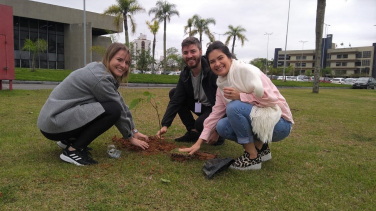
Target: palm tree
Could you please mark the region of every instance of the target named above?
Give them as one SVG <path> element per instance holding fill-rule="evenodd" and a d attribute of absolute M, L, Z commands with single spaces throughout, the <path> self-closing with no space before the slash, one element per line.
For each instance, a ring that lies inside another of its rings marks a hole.
<path fill-rule="evenodd" d="M 136 24 L 133 19 L 133 15 L 138 12 L 145 12 L 145 9 L 136 1 L 138 0 L 116 0 L 117 4 L 112 5 L 107 8 L 103 13 L 103 14 L 108 15 L 114 15 L 115 17 L 114 23 L 116 27 L 119 27 L 121 18 L 123 18 L 123 22 L 125 34 L 125 42 L 128 47 L 129 47 L 128 23 L 128 19 L 129 19 L 131 27 L 131 31 L 133 35 L 134 34 L 136 30 Z"/>
<path fill-rule="evenodd" d="M 247 30 L 240 26 L 235 27 L 231 25 L 228 26 L 229 30 L 230 31 L 225 32 L 225 35 L 228 35 L 227 40 L 226 38 L 225 44 L 228 46 L 230 39 L 233 38 L 232 50 L 232 54 L 234 55 L 234 51 L 235 43 L 236 38 L 239 38 L 241 42 L 241 45 L 244 46 L 244 41 L 248 41 L 248 40 L 243 33 L 243 32 L 247 32 L 245 31 Z"/>
<path fill-rule="evenodd" d="M 189 18 L 187 21 L 187 24 L 188 25 L 184 26 L 184 31 L 185 35 L 188 34 L 188 36 L 191 36 L 191 30 L 193 26 L 194 20 L 193 18 Z"/>
<path fill-rule="evenodd" d="M 150 31 L 154 36 L 153 43 L 152 55 L 153 59 L 152 70 L 152 74 L 154 74 L 154 59 L 155 59 L 154 57 L 155 53 L 156 37 L 156 33 L 157 33 L 159 29 L 159 25 L 158 21 L 155 20 L 153 24 L 152 24 L 148 21 L 146 21 L 146 23 Z"/>
<path fill-rule="evenodd" d="M 43 52 L 47 50 L 48 46 L 47 41 L 43 39 L 37 39 L 34 43 L 33 41 L 29 39 L 25 39 L 25 41 L 24 45 L 21 50 L 26 50 L 31 52 L 32 54 L 32 67 L 31 71 L 35 71 L 35 58 L 37 54 L 38 56 L 40 52 Z"/>
<path fill-rule="evenodd" d="M 194 34 L 199 34 L 200 38 L 199 39 L 201 44 L 202 42 L 202 34 L 204 33 L 208 36 L 210 41 L 214 41 L 215 37 L 214 36 L 210 31 L 209 27 L 209 24 L 214 24 L 215 26 L 216 22 L 215 19 L 211 18 L 205 19 L 201 18 L 199 15 L 195 15 L 191 18 L 193 19 L 193 24 L 194 28 L 191 32 L 191 36 L 196 35 Z"/>
<path fill-rule="evenodd" d="M 314 78 L 313 89 L 312 93 L 319 93 L 319 82 L 320 74 L 321 54 L 321 48 L 323 31 L 323 27 L 325 14 L 326 0 L 317 0 L 316 24 L 316 42 L 315 63 Z"/>
<path fill-rule="evenodd" d="M 176 10 L 176 6 L 175 4 L 171 4 L 166 1 L 159 0 L 156 4 L 156 7 L 151 8 L 148 13 L 150 14 L 155 13 L 155 17 L 151 20 L 156 20 L 160 23 L 163 22 L 164 24 L 164 43 L 163 47 L 164 57 L 164 73 L 166 73 L 166 26 L 167 21 L 170 22 L 170 17 L 174 15 L 175 15 L 179 16 L 179 12 Z"/>

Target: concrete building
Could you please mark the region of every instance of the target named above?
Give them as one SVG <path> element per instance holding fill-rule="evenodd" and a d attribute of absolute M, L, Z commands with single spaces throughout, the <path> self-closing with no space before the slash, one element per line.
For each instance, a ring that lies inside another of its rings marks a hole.
<path fill-rule="evenodd" d="M 320 63 L 322 68 L 332 68 L 332 75 L 340 77 L 353 76 L 365 76 L 376 77 L 376 43 L 373 43 L 372 46 L 359 47 L 337 48 L 336 44 L 332 42 L 333 35 L 328 33 L 327 38 L 323 38 L 321 63 Z M 296 71 L 297 70 L 304 75 L 309 72 L 313 75 L 315 64 L 315 50 L 290 50 L 286 51 L 286 66 L 292 65 Z M 277 62 L 274 62 L 274 68 L 283 67 L 285 51 L 280 48 L 276 48 L 274 57 Z"/>
<path fill-rule="evenodd" d="M 122 25 L 118 27 L 114 26 L 114 17 L 91 12 L 86 12 L 86 24 L 83 23 L 83 10 L 69 8 L 42 3 L 25 0 L 0 0 L 0 7 L 3 5 L 11 6 L 13 10 L 13 19 L 2 20 L 0 21 L 12 22 L 14 39 L 14 57 L 15 67 L 30 67 L 32 54 L 28 51 L 21 51 L 26 38 L 34 41 L 39 38 L 45 39 L 48 43 L 48 47 L 47 51 L 39 54 L 36 63 L 36 68 L 61 69 L 77 69 L 84 66 L 84 30 L 86 27 L 86 63 L 101 60 L 101 56 L 90 51 L 91 47 L 95 45 L 107 48 L 111 43 L 111 39 L 102 35 L 113 33 L 122 32 Z"/>
<path fill-rule="evenodd" d="M 142 48 L 143 49 L 146 51 L 150 50 L 151 42 L 150 40 L 147 40 L 147 36 L 141 33 L 140 32 L 140 36 L 136 39 L 132 41 L 133 45 L 133 55 L 136 55 L 141 52 Z M 133 65 L 137 64 L 135 60 L 132 60 Z"/>

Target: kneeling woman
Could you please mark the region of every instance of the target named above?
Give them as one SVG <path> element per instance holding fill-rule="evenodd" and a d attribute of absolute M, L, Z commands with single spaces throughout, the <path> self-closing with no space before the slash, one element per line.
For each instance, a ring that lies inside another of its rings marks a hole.
<path fill-rule="evenodd" d="M 119 83 L 129 75 L 129 68 L 131 60 L 129 50 L 125 45 L 118 43 L 114 43 L 109 46 L 106 52 L 102 62 L 93 62 L 82 68 L 74 71 L 53 90 L 40 112 L 37 124 L 43 135 L 50 140 L 58 141 L 57 144 L 65 150 L 59 157 L 64 161 L 78 165 L 89 165 L 98 163 L 91 156 L 88 150 L 88 145 L 95 139 L 114 125 L 118 128 L 124 138 L 129 139 L 131 143 L 144 149 L 148 148 L 148 143 L 138 139 L 143 138 L 148 141 L 147 136 L 139 133 L 135 127 L 133 120 L 132 115 L 119 92 L 118 91 Z"/>
<path fill-rule="evenodd" d="M 280 141 L 288 136 L 294 123 L 290 109 L 285 99 L 268 77 L 264 74 L 255 66 L 235 60 L 227 47 L 219 41 L 214 41 L 208 48 L 206 54 L 213 72 L 218 76 L 217 83 L 218 87 L 216 97 L 216 102 L 211 113 L 204 123 L 204 129 L 200 137 L 194 145 L 189 148 L 179 150 L 193 154 L 198 150 L 203 142 L 211 143 L 219 136 L 235 141 L 243 146 L 244 150 L 244 154 L 235 161 L 230 167 L 238 170 L 261 169 L 261 161 L 266 161 L 271 159 L 271 154 L 268 143 Z M 226 113 L 227 117 L 221 119 Z"/>

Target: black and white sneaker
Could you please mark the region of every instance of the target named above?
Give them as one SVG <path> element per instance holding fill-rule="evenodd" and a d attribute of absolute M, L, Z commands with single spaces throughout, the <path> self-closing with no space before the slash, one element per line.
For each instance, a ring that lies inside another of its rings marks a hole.
<path fill-rule="evenodd" d="M 75 165 L 79 166 L 83 166 L 88 165 L 97 164 L 98 162 L 94 160 L 89 156 L 91 156 L 90 152 L 86 149 L 80 151 L 80 150 L 69 151 L 67 147 L 60 156 L 61 159 L 66 162 L 75 164 Z"/>
<path fill-rule="evenodd" d="M 260 150 L 256 148 L 261 158 L 261 161 L 264 162 L 272 159 L 271 152 L 269 147 L 268 144 L 263 144 L 262 148 Z"/>
<path fill-rule="evenodd" d="M 244 151 L 244 154 L 240 157 L 235 160 L 235 162 L 230 165 L 230 168 L 240 170 L 257 170 L 261 169 L 261 158 L 259 153 L 256 158 L 252 159 L 249 158 L 250 154 L 246 151 Z"/>

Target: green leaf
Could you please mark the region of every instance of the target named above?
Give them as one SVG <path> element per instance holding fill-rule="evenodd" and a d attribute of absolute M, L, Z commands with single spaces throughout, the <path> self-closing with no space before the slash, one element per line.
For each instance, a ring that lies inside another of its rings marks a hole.
<path fill-rule="evenodd" d="M 165 183 L 170 183 L 172 181 L 165 179 L 161 178 L 161 181 Z"/>
<path fill-rule="evenodd" d="M 142 94 L 145 96 L 150 96 L 152 94 L 150 92 L 146 91 Z"/>
<path fill-rule="evenodd" d="M 129 108 L 130 110 L 136 107 L 140 101 L 141 102 L 143 99 L 142 98 L 139 98 L 132 100 L 129 106 Z"/>

